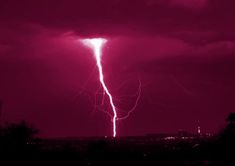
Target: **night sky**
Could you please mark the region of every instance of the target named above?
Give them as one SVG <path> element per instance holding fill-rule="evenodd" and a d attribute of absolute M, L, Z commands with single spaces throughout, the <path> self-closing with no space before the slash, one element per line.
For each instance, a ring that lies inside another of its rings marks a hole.
<path fill-rule="evenodd" d="M 0 99 L 3 104 L 1 120 L 13 122 L 25 120 L 32 124 L 40 130 L 40 137 L 95 136 L 112 135 L 112 127 L 111 118 L 101 110 L 110 110 L 107 100 L 104 107 L 100 108 L 100 94 L 95 95 L 100 86 L 95 59 L 91 50 L 82 44 L 81 38 L 103 37 L 108 40 L 103 49 L 102 61 L 106 84 L 114 96 L 116 105 L 121 108 L 119 115 L 125 115 L 135 102 L 139 84 L 138 80 L 141 80 L 141 96 L 137 107 L 127 120 L 118 121 L 118 136 L 143 135 L 153 133 L 169 133 L 176 132 L 181 129 L 196 133 L 196 128 L 199 123 L 203 132 L 217 132 L 222 128 L 227 114 L 235 110 L 235 21 L 234 0 L 83 0 L 1 0 L 0 5 Z M 96 104 L 98 108 L 94 109 Z"/>

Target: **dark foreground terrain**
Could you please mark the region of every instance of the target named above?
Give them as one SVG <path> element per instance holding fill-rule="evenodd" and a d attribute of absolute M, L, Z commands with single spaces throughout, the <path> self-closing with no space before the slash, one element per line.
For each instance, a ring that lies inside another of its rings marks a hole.
<path fill-rule="evenodd" d="M 1 130 L 0 149 L 0 157 L 2 165 L 9 165 L 15 163 L 18 165 L 40 165 L 51 164 L 55 165 L 59 164 L 68 165 L 146 165 L 159 165 L 182 166 L 206 166 L 208 165 L 235 166 L 235 128 L 234 122 L 231 122 L 222 132 L 214 136 L 164 136 L 128 137 L 112 139 L 114 138 L 101 138 L 47 139 L 39 139 L 32 136 L 38 132 L 32 128 L 27 127 L 25 123 L 9 125 Z"/>

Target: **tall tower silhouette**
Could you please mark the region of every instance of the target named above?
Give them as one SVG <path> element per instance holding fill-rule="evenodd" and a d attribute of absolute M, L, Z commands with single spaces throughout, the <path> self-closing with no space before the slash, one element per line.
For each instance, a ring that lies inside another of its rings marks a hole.
<path fill-rule="evenodd" d="M 199 125 L 197 128 L 197 134 L 200 135 L 201 135 L 201 129 Z"/>
<path fill-rule="evenodd" d="M 197 127 L 197 135 L 201 135 L 201 129 L 199 119 L 198 121 L 197 124 L 198 122 Z"/>

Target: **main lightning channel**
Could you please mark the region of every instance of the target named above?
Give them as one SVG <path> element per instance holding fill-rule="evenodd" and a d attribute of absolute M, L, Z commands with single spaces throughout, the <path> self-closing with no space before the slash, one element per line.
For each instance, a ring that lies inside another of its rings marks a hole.
<path fill-rule="evenodd" d="M 113 101 L 113 98 L 106 85 L 104 81 L 103 70 L 101 62 L 102 52 L 102 46 L 106 43 L 104 42 L 108 41 L 102 38 L 95 38 L 91 39 L 85 39 L 84 38 L 83 43 L 93 49 L 94 54 L 96 59 L 96 64 L 98 68 L 99 72 L 99 79 L 102 86 L 106 94 L 108 95 L 111 107 L 112 107 L 113 115 L 112 119 L 113 127 L 113 137 L 116 137 L 116 127 L 117 113 L 116 108 Z"/>

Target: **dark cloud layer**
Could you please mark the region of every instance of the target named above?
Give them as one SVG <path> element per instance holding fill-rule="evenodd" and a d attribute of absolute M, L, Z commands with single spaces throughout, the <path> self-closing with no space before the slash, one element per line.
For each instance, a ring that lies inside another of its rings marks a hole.
<path fill-rule="evenodd" d="M 71 136 L 110 135 L 111 125 L 109 117 L 100 111 L 94 111 L 94 93 L 99 86 L 95 62 L 91 51 L 82 45 L 80 39 L 86 37 L 102 36 L 107 38 L 108 42 L 104 48 L 103 62 L 106 81 L 116 99 L 116 103 L 123 108 L 122 114 L 133 105 L 134 99 L 129 96 L 120 102 L 120 96 L 134 94 L 138 87 L 138 78 L 142 83 L 142 95 L 139 105 L 134 113 L 127 120 L 118 122 L 120 135 L 135 135 L 159 132 L 174 132 L 181 128 L 194 132 L 199 120 L 203 131 L 216 131 L 222 124 L 227 113 L 235 110 L 233 102 L 235 92 L 234 83 L 235 67 L 234 12 L 233 7 L 235 3 L 231 0 L 220 1 L 216 0 L 136 0 L 131 1 L 111 0 L 90 0 L 84 1 L 72 0 L 68 1 L 62 0 L 57 1 L 37 0 L 33 1 L 27 0 L 18 1 L 17 0 L 0 1 L 0 97 L 4 104 L 3 109 L 3 119 L 13 121 L 25 119 L 33 123 L 41 129 L 41 135 L 46 137 Z"/>

